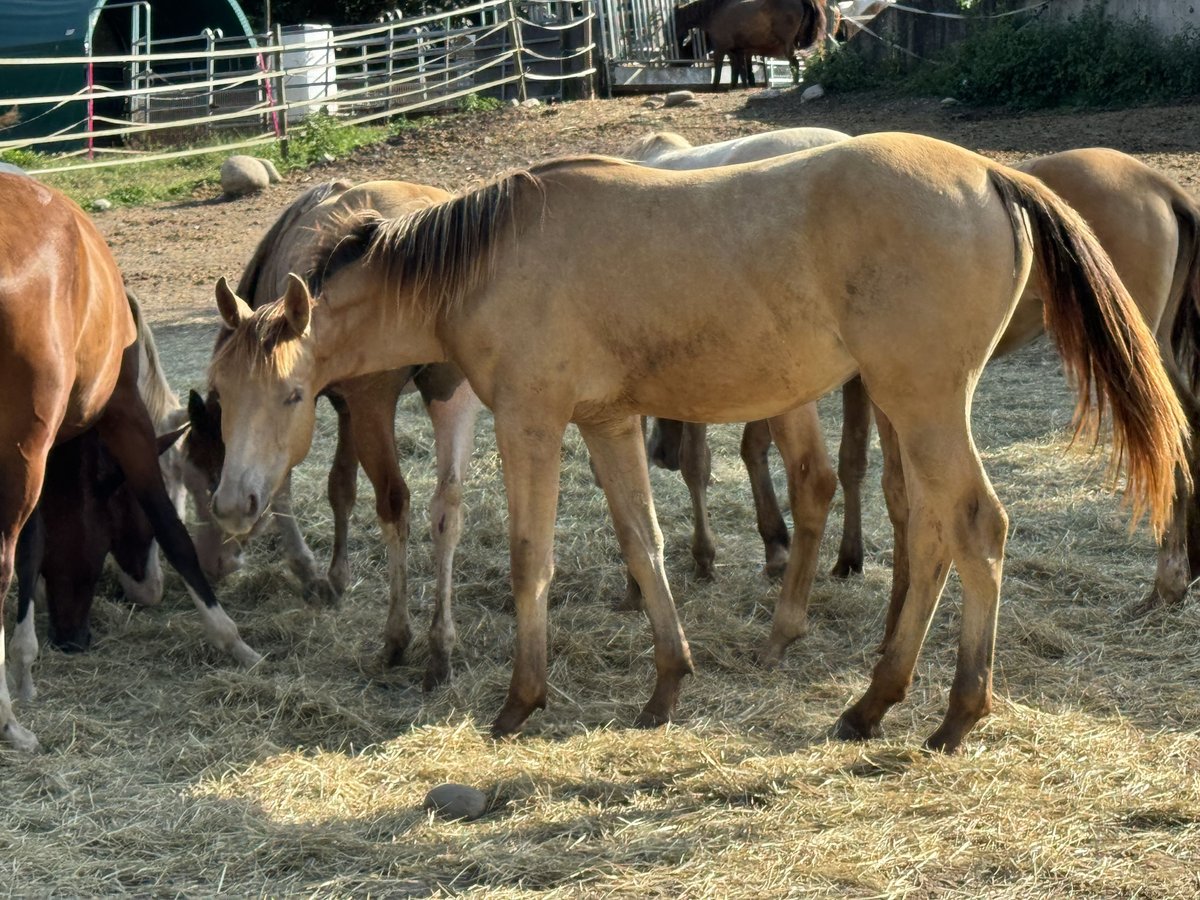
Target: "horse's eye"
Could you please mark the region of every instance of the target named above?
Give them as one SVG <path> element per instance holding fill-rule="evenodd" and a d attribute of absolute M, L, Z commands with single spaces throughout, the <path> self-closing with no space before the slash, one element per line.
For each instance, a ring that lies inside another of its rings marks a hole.
<path fill-rule="evenodd" d="M 292 390 L 285 400 L 285 405 L 294 405 L 300 402 L 303 397 L 303 393 L 298 387 Z"/>

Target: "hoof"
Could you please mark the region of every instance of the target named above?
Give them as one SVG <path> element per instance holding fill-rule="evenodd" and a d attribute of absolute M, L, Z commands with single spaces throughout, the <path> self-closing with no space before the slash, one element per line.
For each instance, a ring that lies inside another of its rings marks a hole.
<path fill-rule="evenodd" d="M 394 645 L 389 642 L 380 653 L 379 658 L 380 667 L 385 670 L 399 667 L 404 664 L 406 652 L 406 645 Z"/>
<path fill-rule="evenodd" d="M 787 567 L 789 554 L 786 548 L 773 552 L 769 552 L 763 569 L 763 573 L 768 579 L 777 580 L 783 577 Z"/>
<path fill-rule="evenodd" d="M 31 702 L 37 697 L 37 691 L 35 683 L 32 677 L 23 677 L 18 680 L 15 686 L 15 693 L 17 701 L 26 702 Z"/>
<path fill-rule="evenodd" d="M 869 726 L 859 721 L 849 710 L 840 716 L 831 728 L 830 736 L 838 740 L 848 742 L 862 742 L 883 737 L 883 732 L 879 722 Z"/>
<path fill-rule="evenodd" d="M 242 641 L 239 641 L 229 649 L 229 653 L 242 668 L 250 669 L 256 666 L 263 661 L 264 657 Z"/>
<path fill-rule="evenodd" d="M 863 560 L 861 556 L 853 557 L 839 557 L 834 566 L 830 571 L 831 576 L 838 578 L 847 578 L 853 575 L 861 575 L 863 571 Z"/>
<path fill-rule="evenodd" d="M 432 692 L 450 681 L 453 676 L 452 667 L 448 658 L 432 656 L 429 661 L 422 683 L 423 692 Z"/>
<path fill-rule="evenodd" d="M 712 582 L 716 580 L 716 575 L 715 566 L 712 559 L 704 562 L 696 561 L 696 578 L 700 580 Z"/>
<path fill-rule="evenodd" d="M 349 569 L 348 565 L 335 565 L 330 566 L 327 577 L 329 584 L 335 595 L 334 603 L 341 598 L 345 594 L 349 581 Z"/>
<path fill-rule="evenodd" d="M 41 747 L 35 735 L 14 720 L 10 720 L 0 733 L 0 737 L 11 745 L 17 751 L 28 753 L 35 753 L 40 751 Z"/>
<path fill-rule="evenodd" d="M 645 609 L 643 596 L 640 589 L 636 583 L 632 578 L 628 580 L 626 592 L 623 598 L 614 604 L 614 610 L 622 612 L 641 612 Z"/>
<path fill-rule="evenodd" d="M 510 702 L 506 704 L 492 726 L 491 733 L 492 739 L 501 740 L 511 738 L 520 732 L 532 709 L 519 708 Z"/>
<path fill-rule="evenodd" d="M 943 729 L 939 728 L 924 743 L 925 748 L 930 751 L 949 755 L 957 753 L 961 749 L 962 735 L 951 735 Z"/>
<path fill-rule="evenodd" d="M 636 718 L 634 723 L 635 727 L 645 729 L 651 729 L 660 727 L 667 724 L 671 719 L 671 715 L 652 708 L 648 704 L 639 714 Z"/>
<path fill-rule="evenodd" d="M 303 597 L 305 602 L 310 605 L 320 607 L 332 607 L 338 605 L 343 592 L 335 586 L 331 578 L 315 577 L 306 582 L 303 587 Z"/>

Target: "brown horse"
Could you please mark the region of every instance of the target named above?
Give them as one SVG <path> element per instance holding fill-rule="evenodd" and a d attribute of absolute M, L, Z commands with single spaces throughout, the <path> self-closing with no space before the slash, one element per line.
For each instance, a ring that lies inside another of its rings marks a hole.
<path fill-rule="evenodd" d="M 799 66 L 795 50 L 810 47 L 820 40 L 826 24 L 824 0 L 694 0 L 690 3 L 675 8 L 675 26 L 681 57 L 690 31 L 696 28 L 706 34 L 714 59 L 714 87 L 718 86 L 724 56 L 729 55 L 732 75 L 731 86 L 736 87 L 740 75 L 747 86 L 753 86 L 749 57 L 757 55 L 786 59 L 791 67 L 794 83 L 799 81 Z"/>
<path fill-rule="evenodd" d="M 283 298 L 254 312 L 219 284 L 217 299 L 225 324 L 209 373 L 222 398 L 226 457 L 213 511 L 234 534 L 251 529 L 261 505 L 308 449 L 315 424 L 308 397 L 351 374 L 432 359 L 454 359 L 493 414 L 508 498 L 511 560 L 517 627 L 513 680 L 492 733 L 510 735 L 546 700 L 547 614 L 562 436 L 572 420 L 584 436 L 606 494 L 626 562 L 642 590 L 655 641 L 656 687 L 637 722 L 648 726 L 668 721 L 692 661 L 667 584 L 638 413 L 697 421 L 744 421 L 783 415 L 860 373 L 902 441 L 914 500 L 909 524 L 912 582 L 900 621 L 865 695 L 839 718 L 838 736 L 861 739 L 876 734 L 886 709 L 903 697 L 951 562 L 958 567 L 964 598 L 958 669 L 944 722 L 927 743 L 952 750 L 990 707 L 992 654 L 1007 518 L 984 473 L 970 434 L 969 412 L 975 383 L 1034 271 L 1045 283 L 1047 317 L 1078 385 L 1080 425 L 1092 413 L 1092 390 L 1112 415 L 1116 458 L 1126 461 L 1133 509 L 1161 529 L 1171 509 L 1175 466 L 1185 459 L 1186 422 L 1146 328 L 1099 245 L 1079 217 L 1037 180 L 948 144 L 915 135 L 873 135 L 764 162 L 680 174 L 599 157 L 549 162 L 400 219 L 366 218 L 331 239 L 314 268 L 317 303 L 301 278 L 291 278 Z M 795 507 L 828 505 L 835 485 L 810 483 L 808 461 L 785 432 L 780 436 Z M 735 235 L 701 226 L 733 206 L 749 211 Z M 815 547 L 793 542 L 788 584 L 815 563 Z M 770 239 L 775 253 L 750 252 Z"/>
<path fill-rule="evenodd" d="M 244 644 L 203 577 L 190 540 L 165 489 L 156 451 L 154 427 L 138 392 L 138 352 L 135 327 L 115 260 L 89 218 L 64 195 L 23 176 L 0 175 L 0 316 L 0 382 L 5 383 L 7 400 L 0 411 L 0 604 L 12 580 L 18 538 L 41 493 L 47 457 L 52 447 L 94 428 L 122 470 L 127 483 L 145 511 L 168 558 L 185 579 L 204 618 L 210 640 L 245 664 L 254 664 L 260 657 Z M 38 741 L 15 719 L 0 655 L 0 736 L 19 749 L 36 750 Z"/>
<path fill-rule="evenodd" d="M 453 560 L 462 529 L 461 490 L 473 444 L 479 403 L 457 367 L 447 364 L 409 366 L 352 378 L 327 387 L 322 393 L 333 403 L 339 418 L 337 448 L 327 484 L 334 515 L 334 544 L 328 583 L 338 596 L 348 583 L 348 525 L 355 498 L 359 461 L 374 486 L 377 512 L 387 548 L 390 594 L 383 659 L 385 666 L 399 665 L 412 636 L 408 621 L 406 545 L 409 528 L 410 495 L 398 462 L 394 439 L 395 408 L 402 391 L 419 390 L 434 428 L 438 481 L 430 509 L 437 573 L 436 600 L 429 633 L 430 653 L 423 685 L 429 690 L 451 677 L 451 655 L 456 638 L 452 612 Z M 352 187 L 342 182 L 320 185 L 304 193 L 285 210 L 260 242 L 238 285 L 238 291 L 254 309 L 283 292 L 289 270 L 304 268 L 312 258 L 319 235 L 355 212 L 370 209 L 389 216 L 399 216 L 450 197 L 436 188 L 391 181 L 375 181 Z M 238 545 L 226 540 L 209 514 L 212 487 L 218 481 L 224 456 L 220 405 L 215 393 L 204 400 L 194 393 L 188 405 L 192 429 L 185 441 L 189 484 L 203 521 L 196 542 L 211 555 Z M 309 586 L 324 581 L 291 513 L 290 474 L 270 504 L 294 572 Z M 224 572 L 233 567 L 219 555 L 210 565 Z"/>
<path fill-rule="evenodd" d="M 152 526 L 124 479 L 123 474 L 93 428 L 83 434 L 53 447 L 47 458 L 46 473 L 39 502 L 22 531 L 17 551 L 18 613 L 12 644 L 17 699 L 30 700 L 36 694 L 31 668 L 39 652 L 33 613 L 34 596 L 42 589 L 49 615 L 49 640 L 56 648 L 69 652 L 86 650 L 92 641 L 88 618 L 105 559 L 110 553 L 117 565 L 117 576 L 128 601 L 147 607 L 162 602 L 163 577 Z M 167 491 L 178 511 L 183 503 L 178 455 L 173 446 L 183 432 L 186 417 L 164 376 L 151 330 L 142 318 L 137 300 L 126 291 L 138 334 L 139 360 L 139 393 L 160 436 L 157 442 Z"/>
<path fill-rule="evenodd" d="M 1041 179 L 1080 212 L 1094 229 L 1147 323 L 1155 330 L 1163 359 L 1175 374 L 1174 357 L 1200 345 L 1200 325 L 1195 316 L 1200 304 L 1200 208 L 1175 182 L 1117 150 L 1073 150 L 1028 161 L 1016 167 Z M 677 134 L 663 133 L 644 138 L 626 155 L 647 165 L 677 169 L 727 165 L 844 139 L 848 136 L 820 129 L 786 129 L 695 148 Z M 843 387 L 844 426 L 837 472 L 845 495 L 842 541 L 832 574 L 841 578 L 862 570 L 861 485 L 865 473 L 871 415 L 870 400 L 857 377 Z M 656 419 L 649 441 L 650 459 L 663 467 L 680 469 L 692 495 L 695 512 L 693 550 L 700 575 L 712 574 L 715 550 L 704 495 L 710 474 L 704 425 Z M 777 574 L 788 545 L 788 534 L 771 482 L 766 456 L 772 439 L 766 421 L 746 423 L 742 446 L 770 574 Z M 1196 571 L 1187 558 L 1200 548 L 1188 547 L 1186 502 L 1190 492 L 1178 491 L 1172 523 L 1160 544 L 1158 570 L 1147 604 L 1180 600 Z M 898 537 L 890 621 L 902 603 L 907 584 L 904 539 L 903 475 L 895 452 L 885 454 L 885 487 Z M 999 356 L 1023 346 L 1042 332 L 1042 306 L 1036 290 L 1029 291 L 995 352 Z M 1194 389 L 1177 376 L 1174 380 L 1177 394 L 1196 426 L 1200 417 Z M 779 630 L 768 661 L 777 659 L 787 642 L 803 633 L 803 621 Z M 636 593 L 629 595 L 626 605 L 637 605 Z M 884 430 L 884 448 L 894 448 Z"/>

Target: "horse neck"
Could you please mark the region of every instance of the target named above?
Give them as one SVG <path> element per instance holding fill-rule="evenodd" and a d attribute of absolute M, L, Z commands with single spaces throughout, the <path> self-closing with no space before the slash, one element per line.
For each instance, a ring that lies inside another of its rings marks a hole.
<path fill-rule="evenodd" d="M 360 375 L 415 365 L 447 361 L 446 351 L 439 336 L 439 323 L 435 317 L 411 308 L 407 297 L 397 298 L 394 291 L 388 291 L 368 265 L 340 276 L 323 292 L 323 301 L 313 308 L 311 323 L 319 383 L 323 386 Z"/>
<path fill-rule="evenodd" d="M 694 0 L 694 2 L 676 8 L 677 23 L 680 27 L 693 28 L 703 28 L 705 21 L 730 0 Z"/>

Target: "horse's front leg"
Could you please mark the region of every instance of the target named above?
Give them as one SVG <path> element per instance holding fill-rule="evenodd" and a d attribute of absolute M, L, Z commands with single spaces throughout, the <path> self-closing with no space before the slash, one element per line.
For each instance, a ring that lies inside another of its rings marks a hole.
<path fill-rule="evenodd" d="M 463 528 L 463 488 L 474 444 L 476 419 L 482 404 L 463 378 L 447 399 L 429 396 L 427 407 L 434 431 L 438 481 L 430 509 L 431 527 L 437 573 L 435 606 L 429 632 L 430 656 L 423 687 L 430 690 L 452 678 L 451 657 L 457 641 L 452 606 L 454 558 Z"/>
<path fill-rule="evenodd" d="M 300 583 L 302 594 L 306 602 L 332 605 L 338 598 L 326 578 L 320 571 L 315 557 L 304 538 L 293 510 L 293 479 L 290 471 L 271 501 L 271 521 L 280 537 L 285 557 L 289 567 Z"/>
<path fill-rule="evenodd" d="M 675 707 L 683 678 L 694 671 L 688 645 L 678 618 L 666 578 L 662 536 L 655 515 L 645 454 L 637 417 L 629 417 L 614 422 L 580 425 L 580 430 L 587 444 L 607 497 L 618 539 L 628 567 L 642 590 L 644 608 L 653 632 L 657 675 L 654 692 L 636 720 L 640 727 L 653 727 L 669 721 Z"/>
<path fill-rule="evenodd" d="M 168 560 L 182 576 L 203 619 L 209 641 L 246 667 L 261 661 L 261 656 L 242 641 L 236 626 L 222 608 L 203 574 L 191 539 L 182 523 L 166 490 L 159 464 L 154 428 L 137 389 L 137 347 L 133 344 L 125 353 L 117 385 L 97 425 L 100 437 L 120 466 L 129 485 L 152 525 L 155 536 Z"/>
<path fill-rule="evenodd" d="M 807 632 L 807 607 L 815 574 L 819 548 L 837 481 L 825 448 L 815 403 L 810 403 L 769 421 L 771 434 L 784 460 L 794 524 L 790 556 L 779 601 L 774 614 L 770 636 L 760 658 L 767 665 L 778 664 L 788 646 Z"/>
<path fill-rule="evenodd" d="M 511 404 L 494 406 L 496 434 L 508 500 L 511 574 L 517 624 L 512 677 L 507 699 L 491 730 L 497 739 L 517 733 L 533 710 L 545 708 L 547 692 L 547 597 L 554 570 L 553 537 L 559 486 L 561 443 L 569 417 L 565 414 L 556 419 L 526 408 L 522 398 Z"/>
<path fill-rule="evenodd" d="M 800 80 L 800 70 L 798 60 L 794 52 L 789 52 L 787 58 L 792 78 L 793 85 L 798 85 Z"/>
<path fill-rule="evenodd" d="M 334 529 L 332 550 L 328 571 L 328 581 L 335 599 L 344 595 L 350 576 L 348 549 L 350 519 L 357 497 L 358 457 L 354 443 L 351 415 L 345 400 L 331 393 L 326 395 L 337 413 L 338 421 L 337 437 L 333 461 L 327 479 L 327 495 L 332 512 Z"/>
<path fill-rule="evenodd" d="M 720 75 L 725 55 L 724 51 L 713 50 L 714 62 L 714 73 L 712 85 L 714 91 L 720 90 Z M 733 65 L 731 61 L 731 70 Z"/>
<path fill-rule="evenodd" d="M 863 571 L 864 554 L 862 528 L 862 488 L 868 461 L 868 449 L 871 421 L 871 403 L 861 379 L 856 376 L 842 387 L 843 425 L 841 441 L 839 449 L 838 476 L 843 491 L 844 509 L 842 536 L 837 560 L 831 574 L 840 579 Z"/>

